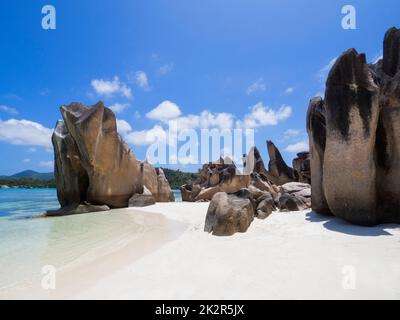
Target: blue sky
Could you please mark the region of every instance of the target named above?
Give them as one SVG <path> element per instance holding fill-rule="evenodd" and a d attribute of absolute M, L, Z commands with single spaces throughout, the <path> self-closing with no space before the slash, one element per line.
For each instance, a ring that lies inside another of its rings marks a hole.
<path fill-rule="evenodd" d="M 100 100 L 114 108 L 124 137 L 140 159 L 145 158 L 147 147 L 142 135 L 150 130 L 166 129 L 162 117 L 175 117 L 200 122 L 205 119 L 216 126 L 231 121 L 234 127 L 239 123 L 252 123 L 256 136 L 255 143 L 267 161 L 265 140 L 270 139 L 276 143 L 289 163 L 306 142 L 305 115 L 309 99 L 322 92 L 329 64 L 346 49 L 352 47 L 367 54 L 368 61 L 372 61 L 382 54 L 382 42 L 385 31 L 390 27 L 400 25 L 399 16 L 400 3 L 396 0 L 341 1 L 293 0 L 212 0 L 192 1 L 182 0 L 130 1 L 126 0 L 104 1 L 95 0 L 67 1 L 48 0 L 44 1 L 2 0 L 0 6 L 0 147 L 1 153 L 0 174 L 11 174 L 24 169 L 51 171 L 53 155 L 48 139 L 60 114 L 59 106 L 75 101 L 91 105 Z M 344 30 L 341 26 L 342 6 L 352 4 L 357 10 L 357 30 Z M 43 30 L 41 8 L 50 3 L 56 8 L 57 30 Z M 171 167 L 192 171 L 198 166 L 179 164 Z"/>

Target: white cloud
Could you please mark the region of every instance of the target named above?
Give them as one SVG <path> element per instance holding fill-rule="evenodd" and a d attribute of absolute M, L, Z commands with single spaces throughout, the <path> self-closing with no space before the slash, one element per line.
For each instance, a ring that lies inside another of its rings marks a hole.
<path fill-rule="evenodd" d="M 284 138 L 287 139 L 299 136 L 301 132 L 300 131 L 300 130 L 293 129 L 289 129 L 284 132 Z"/>
<path fill-rule="evenodd" d="M 128 144 L 129 143 L 141 146 L 148 145 L 154 143 L 158 141 L 165 141 L 167 138 L 167 132 L 159 125 L 157 125 L 152 128 L 148 130 L 136 131 L 129 132 L 125 133 L 124 138 Z"/>
<path fill-rule="evenodd" d="M 140 131 L 133 131 L 129 123 L 123 120 L 117 120 L 118 130 L 127 142 L 136 145 L 147 145 L 155 142 L 159 140 L 165 140 L 169 135 L 175 137 L 185 130 L 212 129 L 218 129 L 220 130 L 236 128 L 247 128 L 252 129 L 264 126 L 273 126 L 290 117 L 292 110 L 291 106 L 284 105 L 275 110 L 265 106 L 260 102 L 251 108 L 251 112 L 245 115 L 243 120 L 239 120 L 235 122 L 235 116 L 230 113 L 213 113 L 207 110 L 204 110 L 198 114 L 192 114 L 181 116 L 181 111 L 178 105 L 170 101 L 163 101 L 160 105 L 146 114 L 146 117 L 159 121 L 153 128 Z"/>
<path fill-rule="evenodd" d="M 325 82 L 329 73 L 329 72 L 335 63 L 338 58 L 339 57 L 335 57 L 331 59 L 328 64 L 327 64 L 318 71 L 317 76 L 321 82 Z"/>
<path fill-rule="evenodd" d="M 53 169 L 54 167 L 54 161 L 41 161 L 40 163 L 39 161 L 39 166 L 42 167 L 49 169 Z"/>
<path fill-rule="evenodd" d="M 135 81 L 138 86 L 142 89 L 146 91 L 150 90 L 150 88 L 147 74 L 143 71 L 137 71 L 135 74 Z"/>
<path fill-rule="evenodd" d="M 282 105 L 278 110 L 274 110 L 269 107 L 265 106 L 260 102 L 251 108 L 251 112 L 248 114 L 246 114 L 243 120 L 236 123 L 239 128 L 246 128 L 253 129 L 264 126 L 271 126 L 276 125 L 280 122 L 290 117 L 292 113 L 292 108 L 286 105 Z"/>
<path fill-rule="evenodd" d="M 52 148 L 51 140 L 52 130 L 47 128 L 42 125 L 38 123 L 27 120 L 22 120 L 10 119 L 6 121 L 0 121 L 0 140 L 7 142 L 11 144 L 19 145 L 23 145 L 42 146 L 46 148 Z"/>
<path fill-rule="evenodd" d="M 108 107 L 115 113 L 120 113 L 124 111 L 128 106 L 129 108 L 129 104 L 125 103 L 116 103 Z"/>
<path fill-rule="evenodd" d="M 294 88 L 293 87 L 289 87 L 285 90 L 285 94 L 292 94 L 294 92 Z"/>
<path fill-rule="evenodd" d="M 178 130 L 195 129 L 208 129 L 217 128 L 222 130 L 225 129 L 231 129 L 233 126 L 233 115 L 228 113 L 213 113 L 209 111 L 205 110 L 198 115 L 191 115 L 180 117 L 176 119 L 177 123 Z"/>
<path fill-rule="evenodd" d="M 288 145 L 285 149 L 285 151 L 293 153 L 303 152 L 304 151 L 308 151 L 309 149 L 309 145 L 308 141 L 301 141 L 299 142 L 294 144 Z"/>
<path fill-rule="evenodd" d="M 117 119 L 116 121 L 117 125 L 117 131 L 121 134 L 123 134 L 132 131 L 132 127 L 130 125 L 127 121 L 121 119 Z"/>
<path fill-rule="evenodd" d="M 167 121 L 178 117 L 182 114 L 181 113 L 179 106 L 172 102 L 167 100 L 166 100 L 161 103 L 155 108 L 146 114 L 146 117 L 153 120 Z"/>
<path fill-rule="evenodd" d="M 259 78 L 256 82 L 253 83 L 247 88 L 246 93 L 248 95 L 258 92 L 263 92 L 266 90 L 266 86 L 264 81 L 263 78 Z"/>
<path fill-rule="evenodd" d="M 195 157 L 187 156 L 179 156 L 178 159 L 177 159 L 180 164 L 185 165 L 194 164 L 198 164 L 198 159 L 193 158 Z"/>
<path fill-rule="evenodd" d="M 14 114 L 14 115 L 18 114 L 18 111 L 14 108 L 9 107 L 5 105 L 0 105 L 0 111 L 3 111 L 10 114 Z"/>
<path fill-rule="evenodd" d="M 168 63 L 170 64 L 165 64 L 159 67 L 158 72 L 157 70 L 158 75 L 162 76 L 167 74 L 171 72 L 173 70 L 174 66 L 172 63 Z"/>
<path fill-rule="evenodd" d="M 132 94 L 131 90 L 127 85 L 120 81 L 118 77 L 116 75 L 111 81 L 100 79 L 95 79 L 91 81 L 91 84 L 93 88 L 98 95 L 101 95 L 107 97 L 111 97 L 115 95 L 119 95 L 128 98 L 132 98 Z"/>
<path fill-rule="evenodd" d="M 21 161 L 24 163 L 28 163 L 32 160 L 28 158 L 24 159 Z"/>

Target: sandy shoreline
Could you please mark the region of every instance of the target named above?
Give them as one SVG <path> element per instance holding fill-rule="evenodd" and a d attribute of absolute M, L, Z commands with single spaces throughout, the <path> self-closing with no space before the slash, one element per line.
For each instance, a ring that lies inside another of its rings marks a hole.
<path fill-rule="evenodd" d="M 97 299 L 400 299 L 400 227 L 396 225 L 386 225 L 370 228 L 355 226 L 335 218 L 327 218 L 308 211 L 285 213 L 275 212 L 265 220 L 255 219 L 247 233 L 226 237 L 215 237 L 202 231 L 208 203 L 159 203 L 142 209 L 122 209 L 123 214 L 132 212 L 132 217 L 156 214 L 162 216 L 151 230 L 142 230 L 141 236 L 117 252 L 97 259 L 59 277 L 56 290 L 39 296 L 40 298 Z"/>

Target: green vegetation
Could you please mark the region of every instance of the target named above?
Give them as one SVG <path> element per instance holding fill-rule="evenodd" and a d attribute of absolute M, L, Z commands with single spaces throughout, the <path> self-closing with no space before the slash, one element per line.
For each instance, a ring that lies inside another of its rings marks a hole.
<path fill-rule="evenodd" d="M 29 177 L 19 177 L 16 175 L 13 176 L 5 177 L 6 176 L 0 177 L 0 186 L 16 187 L 21 188 L 55 188 L 56 184 L 54 179 L 49 180 L 45 179 L 41 179 Z M 179 189 L 182 185 L 191 183 L 198 178 L 198 173 L 183 172 L 179 170 L 175 170 L 163 168 L 165 175 L 169 182 L 172 189 Z M 46 175 L 45 173 L 41 175 Z"/>
<path fill-rule="evenodd" d="M 164 172 L 166 177 L 169 182 L 172 189 L 179 189 L 182 185 L 191 183 L 195 180 L 197 179 L 198 175 L 197 173 L 183 172 L 179 170 L 175 170 L 164 168 L 162 168 Z"/>
<path fill-rule="evenodd" d="M 55 180 L 39 180 L 31 178 L 0 178 L 0 186 L 16 187 L 21 188 L 55 188 L 56 186 Z"/>

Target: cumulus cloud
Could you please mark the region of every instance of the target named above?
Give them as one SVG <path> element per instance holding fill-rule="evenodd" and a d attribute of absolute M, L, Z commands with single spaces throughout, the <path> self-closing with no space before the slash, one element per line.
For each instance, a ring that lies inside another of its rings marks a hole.
<path fill-rule="evenodd" d="M 122 97 L 128 98 L 132 98 L 132 94 L 131 90 L 125 83 L 121 82 L 119 78 L 116 75 L 111 81 L 102 79 L 95 79 L 91 81 L 91 84 L 95 92 L 99 95 L 107 97 L 111 97 L 117 95 L 124 96 Z"/>
<path fill-rule="evenodd" d="M 223 112 L 219 113 L 213 113 L 207 110 L 203 110 L 198 114 L 183 115 L 179 106 L 171 101 L 166 100 L 161 103 L 155 108 L 146 114 L 147 118 L 158 121 L 156 125 L 149 129 L 140 131 L 133 131 L 130 125 L 124 120 L 117 120 L 118 129 L 128 143 L 139 145 L 147 145 L 165 139 L 169 136 L 175 137 L 186 130 L 213 129 L 223 130 L 236 128 L 249 129 L 253 129 L 264 126 L 273 126 L 286 119 L 292 114 L 292 107 L 284 105 L 277 109 L 273 109 L 264 105 L 260 102 L 250 109 L 250 113 L 246 114 L 242 120 L 235 121 L 235 115 Z M 288 130 L 288 134 L 295 134 Z"/>
<path fill-rule="evenodd" d="M 53 169 L 54 167 L 54 161 L 41 161 L 40 163 L 39 161 L 39 166 L 45 168 L 49 169 Z"/>
<path fill-rule="evenodd" d="M 158 75 L 163 76 L 169 73 L 173 70 L 174 66 L 172 63 L 168 63 L 170 64 L 165 64 L 159 67 L 159 69 L 157 71 Z"/>
<path fill-rule="evenodd" d="M 18 111 L 14 108 L 4 105 L 0 105 L 0 111 L 3 111 L 10 114 L 14 114 L 14 115 L 18 114 Z"/>
<path fill-rule="evenodd" d="M 118 119 L 116 120 L 117 126 L 117 130 L 120 134 L 124 134 L 128 132 L 132 131 L 132 128 L 128 122 L 124 120 Z"/>
<path fill-rule="evenodd" d="M 138 86 L 142 89 L 146 91 L 149 91 L 150 89 L 149 82 L 147 74 L 143 71 L 137 71 L 135 74 L 135 81 Z"/>
<path fill-rule="evenodd" d="M 129 104 L 127 103 L 116 103 L 114 104 L 109 106 L 110 109 L 115 113 L 120 113 L 124 111 L 128 106 L 129 108 Z"/>
<path fill-rule="evenodd" d="M 294 92 L 294 88 L 293 87 L 289 87 L 285 90 L 285 94 L 289 94 L 288 95 L 293 93 Z"/>
<path fill-rule="evenodd" d="M 244 119 L 237 122 L 237 126 L 240 128 L 244 128 L 253 129 L 264 126 L 272 126 L 276 125 L 280 122 L 290 117 L 292 113 L 292 108 L 286 105 L 282 105 L 278 110 L 276 110 L 264 105 L 261 101 L 251 108 L 251 112 L 245 115 Z"/>
<path fill-rule="evenodd" d="M 246 93 L 248 95 L 259 92 L 263 92 L 266 90 L 266 86 L 264 81 L 263 78 L 259 78 L 258 80 L 253 83 L 247 88 Z"/>
<path fill-rule="evenodd" d="M 234 117 L 232 114 L 226 113 L 213 113 L 207 110 L 203 110 L 199 115 L 193 115 L 193 114 L 176 118 L 177 128 L 178 130 L 197 129 L 210 129 L 215 128 L 223 130 L 224 129 L 230 129 L 233 127 Z"/>
<path fill-rule="evenodd" d="M 306 140 L 293 144 L 289 145 L 285 148 L 285 151 L 293 153 L 303 152 L 304 151 L 308 151 L 309 149 L 309 145 L 308 141 L 304 141 Z"/>
<path fill-rule="evenodd" d="M 46 148 L 52 148 L 51 140 L 52 130 L 47 128 L 40 124 L 32 121 L 26 120 L 22 120 L 10 119 L 6 121 L 0 121 L 0 140 L 10 143 L 10 144 L 21 145 L 42 146 Z"/>
<path fill-rule="evenodd" d="M 160 141 L 166 141 L 167 137 L 167 132 L 159 125 L 155 125 L 154 127 L 148 130 L 136 131 L 126 132 L 123 136 L 127 143 L 130 143 L 136 145 L 142 146 L 151 144 Z"/>
<path fill-rule="evenodd" d="M 178 105 L 168 100 L 166 100 L 161 103 L 155 108 L 146 114 L 146 117 L 153 120 L 167 121 L 178 117 L 181 115 L 181 111 Z"/>

